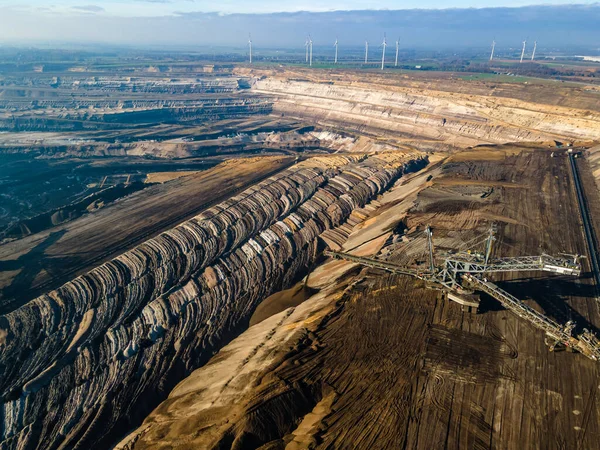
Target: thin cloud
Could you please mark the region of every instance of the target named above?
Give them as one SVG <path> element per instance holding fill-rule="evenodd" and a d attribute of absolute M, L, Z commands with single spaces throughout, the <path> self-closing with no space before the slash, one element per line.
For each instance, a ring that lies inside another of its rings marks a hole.
<path fill-rule="evenodd" d="M 189 46 L 210 45 L 245 46 L 250 31 L 257 50 L 269 47 L 303 47 L 306 34 L 310 32 L 316 46 L 325 45 L 332 51 L 329 44 L 339 37 L 341 46 L 364 45 L 364 39 L 380 42 L 384 32 L 395 37 L 399 35 L 404 49 L 419 48 L 463 48 L 488 47 L 495 36 L 498 52 L 508 52 L 510 48 L 519 47 L 526 36 L 537 40 L 542 53 L 552 48 L 580 47 L 595 48 L 600 40 L 600 6 L 543 6 L 519 8 L 371 11 L 344 11 L 320 13 L 230 14 L 187 12 L 182 8 L 167 8 L 161 16 L 140 16 L 156 5 L 137 3 L 137 8 L 126 11 L 136 16 L 118 16 L 109 6 L 115 2 L 100 3 L 106 11 L 56 8 L 54 13 L 37 12 L 34 8 L 3 7 L 0 0 L 0 42 L 30 42 L 50 40 L 79 43 L 86 42 L 150 46 L 175 46 L 181 48 Z M 231 4 L 224 0 L 221 4 Z"/>
<path fill-rule="evenodd" d="M 97 13 L 105 11 L 104 8 L 97 5 L 83 5 L 81 6 L 73 6 L 72 9 L 79 11 L 91 13 Z"/>

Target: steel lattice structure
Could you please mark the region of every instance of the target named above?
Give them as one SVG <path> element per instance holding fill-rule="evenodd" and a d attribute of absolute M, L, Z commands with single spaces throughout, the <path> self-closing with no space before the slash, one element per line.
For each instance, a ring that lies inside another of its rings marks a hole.
<path fill-rule="evenodd" d="M 470 288 L 486 293 L 497 300 L 512 313 L 526 320 L 537 328 L 543 330 L 549 338 L 551 351 L 559 344 L 578 351 L 594 360 L 600 360 L 600 341 L 593 333 L 586 329 L 577 336 L 573 336 L 573 330 L 577 327 L 574 322 L 570 321 L 563 325 L 530 307 L 509 293 L 486 279 L 483 275 L 502 272 L 542 271 L 578 277 L 582 273 L 578 255 L 574 255 L 570 258 L 547 255 L 492 258 L 492 250 L 495 239 L 495 226 L 492 226 L 488 235 L 483 241 L 486 250 L 482 253 L 467 251 L 447 256 L 441 266 L 436 266 L 431 228 L 427 227 L 425 233 L 427 238 L 429 263 L 427 269 L 422 270 L 375 259 L 360 257 L 341 252 L 325 251 L 325 255 L 337 259 L 342 259 L 369 267 L 383 270 L 396 274 L 411 276 L 438 285 L 455 296 L 462 295 Z"/>

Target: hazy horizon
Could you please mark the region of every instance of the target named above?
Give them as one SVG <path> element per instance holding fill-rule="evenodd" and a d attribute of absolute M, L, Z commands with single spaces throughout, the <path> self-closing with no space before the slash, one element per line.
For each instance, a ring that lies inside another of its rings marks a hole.
<path fill-rule="evenodd" d="M 152 47 L 229 46 L 243 49 L 251 32 L 255 49 L 302 47 L 306 34 L 311 34 L 315 46 L 331 46 L 337 37 L 341 46 L 358 46 L 368 40 L 375 45 L 380 45 L 385 31 L 391 43 L 399 37 L 403 48 L 431 49 L 460 48 L 483 48 L 496 39 L 498 51 L 521 47 L 522 40 L 537 41 L 540 49 L 588 48 L 600 53 L 600 2 L 591 4 L 435 9 L 353 10 L 322 12 L 287 12 L 244 14 L 240 13 L 180 12 L 174 14 L 143 17 L 117 16 L 106 13 L 106 8 L 96 5 L 70 6 L 80 12 L 76 14 L 59 14 L 46 9 L 33 13 L 31 7 L 0 6 L 0 43 L 7 45 L 39 45 L 50 46 L 58 44 L 93 45 L 114 45 L 134 47 Z M 180 0 L 136 0 L 140 4 L 179 4 Z M 223 5 L 235 5 L 237 1 L 224 1 Z M 344 2 L 359 5 L 364 2 Z M 46 0 L 37 0 L 38 5 Z M 61 4 L 72 4 L 64 0 Z"/>

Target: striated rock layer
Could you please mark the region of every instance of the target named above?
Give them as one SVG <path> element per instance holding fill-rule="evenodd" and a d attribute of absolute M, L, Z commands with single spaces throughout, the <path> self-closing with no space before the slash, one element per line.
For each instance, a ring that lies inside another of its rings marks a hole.
<path fill-rule="evenodd" d="M 422 156 L 395 152 L 366 157 L 362 155 L 312 158 L 280 173 L 100 266 L 47 294 L 0 318 L 0 390 L 3 400 L 0 410 L 0 449 L 90 448 L 108 445 L 131 427 L 140 423 L 145 414 L 162 399 L 177 382 L 197 368 L 245 326 L 254 308 L 268 295 L 290 285 L 317 257 L 318 235 L 346 220 L 355 208 L 362 207 L 405 172 L 426 163 Z"/>
<path fill-rule="evenodd" d="M 480 88 L 478 92 L 448 92 L 437 88 L 434 82 L 417 85 L 389 85 L 372 74 L 361 74 L 361 78 L 333 82 L 316 79 L 293 78 L 286 75 L 262 76 L 253 85 L 255 92 L 275 97 L 273 110 L 275 114 L 298 119 L 309 119 L 324 128 L 341 129 L 364 136 L 369 135 L 379 140 L 391 139 L 395 142 L 423 149 L 443 150 L 469 147 L 482 144 L 500 144 L 510 142 L 552 142 L 556 140 L 600 140 L 600 113 L 596 102 L 581 106 L 581 101 L 571 102 L 566 106 L 544 104 L 541 99 L 534 98 L 524 101 L 516 91 L 514 98 L 496 96 L 497 85 L 490 82 L 486 89 Z M 556 96 L 566 102 L 570 91 L 559 91 Z"/>

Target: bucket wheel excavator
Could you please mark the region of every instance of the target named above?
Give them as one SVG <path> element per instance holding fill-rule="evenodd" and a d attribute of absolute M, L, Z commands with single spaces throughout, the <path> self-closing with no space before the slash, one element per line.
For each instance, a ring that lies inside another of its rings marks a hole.
<path fill-rule="evenodd" d="M 436 258 L 431 227 L 426 228 L 428 263 L 426 267 L 405 266 L 381 260 L 356 256 L 346 253 L 327 250 L 325 255 L 335 259 L 345 260 L 367 267 L 384 270 L 391 273 L 410 276 L 427 282 L 428 286 L 442 290 L 448 299 L 460 304 L 465 311 L 476 313 L 480 302 L 477 292 L 486 294 L 497 300 L 508 310 L 545 332 L 547 343 L 552 351 L 558 348 L 565 348 L 580 352 L 587 357 L 596 361 L 600 361 L 600 340 L 590 331 L 584 328 L 581 333 L 575 334 L 577 327 L 576 322 L 570 321 L 563 325 L 530 307 L 520 300 L 488 280 L 488 276 L 498 272 L 541 271 L 576 277 L 581 275 L 580 255 L 563 254 L 556 256 L 545 254 L 531 256 L 501 257 L 497 258 L 493 256 L 494 243 L 496 239 L 496 227 L 493 223 L 488 233 L 469 243 L 470 250 L 453 253 L 440 258 Z M 441 264 L 436 264 L 436 259 L 442 260 Z"/>

